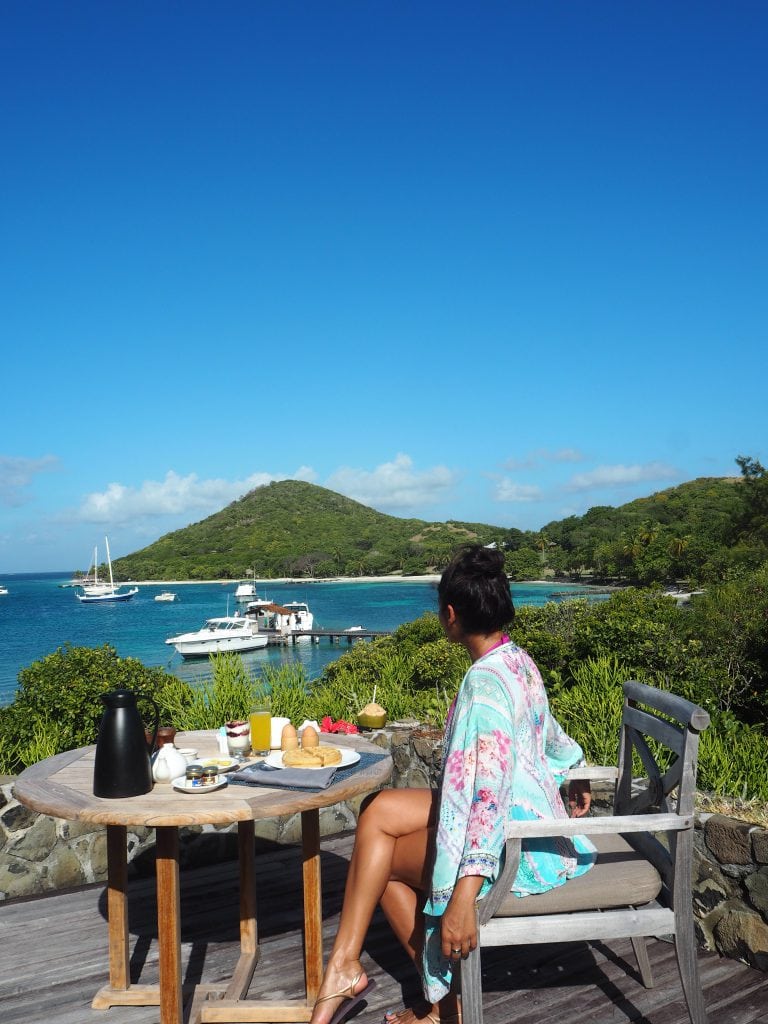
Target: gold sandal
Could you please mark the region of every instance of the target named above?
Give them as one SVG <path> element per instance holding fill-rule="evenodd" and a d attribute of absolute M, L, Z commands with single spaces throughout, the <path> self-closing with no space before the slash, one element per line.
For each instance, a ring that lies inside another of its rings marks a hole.
<path fill-rule="evenodd" d="M 316 1005 L 324 1001 L 343 997 L 343 1001 L 328 1024 L 339 1024 L 344 1018 L 375 986 L 375 981 L 371 980 L 358 994 L 354 990 L 365 972 L 359 971 L 350 983 L 340 990 L 334 993 L 320 997 L 316 1001 Z"/>
<path fill-rule="evenodd" d="M 462 1018 L 460 1010 L 444 1019 L 431 1013 L 427 1013 L 424 1017 L 417 1018 L 413 1010 L 410 1011 L 414 1016 L 414 1024 L 421 1024 L 421 1022 L 429 1022 L 429 1024 L 462 1024 Z M 409 1011 L 410 1008 L 405 1008 L 401 1011 L 398 1011 L 393 1015 L 395 1019 L 388 1022 L 386 1014 L 384 1024 L 397 1024 L 397 1021 L 401 1014 Z"/>
<path fill-rule="evenodd" d="M 433 1014 L 428 1014 L 424 1017 L 417 1017 L 411 1009 L 407 1007 L 402 1010 L 398 1010 L 393 1016 L 394 1020 L 388 1021 L 385 1014 L 384 1024 L 397 1024 L 400 1014 L 405 1014 L 411 1012 L 414 1016 L 415 1024 L 421 1024 L 422 1020 L 426 1024 L 427 1020 L 431 1024 L 462 1024 L 462 1016 L 460 1011 L 448 1017 L 437 1017 Z"/>

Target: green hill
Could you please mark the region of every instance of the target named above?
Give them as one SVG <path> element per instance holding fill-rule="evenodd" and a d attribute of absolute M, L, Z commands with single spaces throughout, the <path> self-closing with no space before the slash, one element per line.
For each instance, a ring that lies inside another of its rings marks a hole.
<path fill-rule="evenodd" d="M 745 530 L 747 489 L 742 478 L 699 478 L 617 507 L 600 506 L 592 508 L 584 515 L 549 523 L 539 534 L 546 539 L 547 563 L 560 570 L 573 573 L 589 569 L 600 576 L 636 583 L 667 582 L 678 580 L 709 581 L 727 577 L 742 568 L 754 568 L 766 559 L 765 545 Z"/>
<path fill-rule="evenodd" d="M 256 489 L 205 520 L 168 534 L 149 546 L 114 563 L 115 573 L 122 579 L 170 579 L 243 578 L 253 570 L 257 577 L 417 574 L 441 570 L 459 544 L 466 542 L 496 543 L 506 551 L 507 571 L 513 579 L 533 579 L 545 574 L 577 579 L 587 575 L 600 579 L 642 584 L 681 581 L 705 583 L 741 575 L 768 561 L 768 472 L 755 460 L 739 457 L 741 478 L 700 478 L 619 506 L 595 506 L 583 515 L 552 522 L 537 532 L 466 522 L 439 523 L 388 516 L 325 488 L 298 481 L 280 481 Z"/>
<path fill-rule="evenodd" d="M 456 546 L 463 542 L 500 540 L 506 531 L 489 525 L 457 522 L 435 523 L 386 515 L 320 486 L 297 481 L 282 481 L 259 487 L 210 517 L 167 535 L 145 548 L 113 562 L 114 573 L 122 579 L 170 579 L 241 578 L 253 570 L 257 577 L 299 576 L 374 575 L 394 572 L 421 573 L 443 566 Z"/>

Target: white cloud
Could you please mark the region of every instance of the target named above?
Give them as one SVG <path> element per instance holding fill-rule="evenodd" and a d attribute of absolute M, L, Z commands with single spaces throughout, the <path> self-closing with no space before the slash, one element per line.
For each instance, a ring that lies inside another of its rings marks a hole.
<path fill-rule="evenodd" d="M 654 462 L 645 464 L 625 465 L 621 464 L 599 466 L 590 472 L 574 475 L 566 485 L 566 489 L 572 491 L 585 491 L 601 488 L 622 487 L 645 481 L 669 481 L 678 479 L 679 473 L 675 468 L 660 462 Z"/>
<path fill-rule="evenodd" d="M 25 492 L 37 474 L 55 469 L 58 464 L 57 458 L 49 454 L 37 459 L 0 455 L 0 504 L 11 507 L 16 507 L 24 504 L 31 499 Z"/>
<path fill-rule="evenodd" d="M 531 502 L 541 500 L 542 496 L 542 491 L 538 486 L 518 484 L 512 481 L 508 478 L 502 478 L 497 482 L 493 496 L 495 501 L 502 502 L 509 502 L 520 503 Z"/>
<path fill-rule="evenodd" d="M 444 466 L 436 466 L 422 472 L 414 471 L 412 458 L 400 452 L 392 462 L 383 463 L 371 471 L 342 466 L 327 479 L 325 486 L 367 505 L 377 508 L 409 508 L 423 506 L 437 503 L 456 482 L 458 475 Z"/>
<path fill-rule="evenodd" d="M 115 482 L 108 485 L 105 491 L 92 493 L 86 496 L 74 518 L 85 522 L 123 524 L 149 517 L 168 515 L 178 516 L 183 514 L 206 515 L 214 513 L 254 488 L 282 478 L 266 473 L 257 473 L 241 480 L 201 479 L 195 474 L 182 476 L 170 470 L 162 481 L 145 480 L 138 489 Z M 302 467 L 303 479 L 312 471 L 307 467 Z"/>
<path fill-rule="evenodd" d="M 503 468 L 510 471 L 533 468 L 543 462 L 566 463 L 576 463 L 584 461 L 585 457 L 579 450 L 572 448 L 565 448 L 554 451 L 546 449 L 537 449 L 529 453 L 522 459 L 510 458 L 504 462 Z"/>
<path fill-rule="evenodd" d="M 563 448 L 551 454 L 551 460 L 560 463 L 577 463 L 585 460 L 585 455 L 577 449 L 569 448 Z"/>

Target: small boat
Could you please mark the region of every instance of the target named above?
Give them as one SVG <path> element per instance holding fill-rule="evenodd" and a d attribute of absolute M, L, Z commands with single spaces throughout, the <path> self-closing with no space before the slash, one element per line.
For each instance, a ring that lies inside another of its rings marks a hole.
<path fill-rule="evenodd" d="M 165 643 L 174 646 L 177 652 L 185 658 L 204 656 L 219 652 L 244 652 L 264 648 L 268 642 L 268 635 L 259 631 L 258 624 L 242 615 L 209 618 L 200 630 L 182 634 L 166 639 Z"/>
<path fill-rule="evenodd" d="M 4 586 L 0 585 L 0 595 L 7 595 L 8 593 L 8 589 Z"/>
<path fill-rule="evenodd" d="M 172 602 L 178 600 L 177 596 L 175 592 L 168 591 L 164 591 L 154 596 L 154 601 L 159 602 Z"/>
<path fill-rule="evenodd" d="M 237 602 L 245 603 L 253 600 L 257 598 L 257 594 L 255 582 L 240 582 L 236 588 L 234 597 Z"/>
<path fill-rule="evenodd" d="M 108 540 L 105 536 L 109 574 L 109 583 L 98 580 L 97 563 L 97 548 L 94 549 L 93 579 L 89 579 L 90 573 L 80 585 L 84 593 L 75 595 L 81 603 L 126 602 L 138 593 L 138 586 L 126 591 L 121 591 L 114 584 Z"/>

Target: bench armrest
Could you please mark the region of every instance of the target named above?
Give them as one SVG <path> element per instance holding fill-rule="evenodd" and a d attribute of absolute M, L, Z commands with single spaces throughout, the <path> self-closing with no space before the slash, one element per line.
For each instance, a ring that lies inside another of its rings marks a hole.
<path fill-rule="evenodd" d="M 580 766 L 569 769 L 567 776 L 567 781 L 576 780 L 615 780 L 618 776 L 618 769 L 614 766 Z"/>
<path fill-rule="evenodd" d="M 693 827 L 693 815 L 681 815 L 674 813 L 644 814 L 539 820 L 513 821 L 508 823 L 506 833 L 507 839 L 525 839 L 558 836 L 618 834 L 640 832 L 654 832 L 683 830 Z"/>

